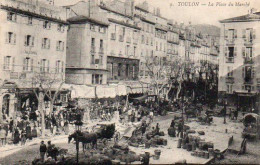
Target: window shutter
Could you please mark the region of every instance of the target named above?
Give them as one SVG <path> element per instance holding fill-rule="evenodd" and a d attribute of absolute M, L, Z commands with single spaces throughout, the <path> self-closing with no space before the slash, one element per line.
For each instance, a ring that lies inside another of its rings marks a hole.
<path fill-rule="evenodd" d="M 12 71 L 14 71 L 15 67 L 15 57 L 13 57 L 12 60 Z"/>
<path fill-rule="evenodd" d="M 50 49 L 50 39 L 48 39 L 47 42 L 47 48 Z"/>
<path fill-rule="evenodd" d="M 8 43 L 9 43 L 9 34 L 10 33 L 6 32 L 6 38 L 5 42 Z"/>
<path fill-rule="evenodd" d="M 47 64 L 47 72 L 49 73 L 50 68 L 49 67 L 49 60 L 46 60 Z"/>
<path fill-rule="evenodd" d="M 42 38 L 42 48 L 44 48 L 44 38 Z"/>
<path fill-rule="evenodd" d="M 25 35 L 24 40 L 25 38 L 24 43 L 25 47 L 27 44 L 27 35 Z"/>
<path fill-rule="evenodd" d="M 237 56 L 237 47 L 234 47 L 234 56 Z"/>
<path fill-rule="evenodd" d="M 256 32 L 254 28 L 252 31 L 252 35 L 253 39 L 256 39 Z"/>
<path fill-rule="evenodd" d="M 246 29 L 243 29 L 242 32 L 242 38 L 246 39 Z"/>
<path fill-rule="evenodd" d="M 226 30 L 224 31 L 225 35 L 225 39 L 229 38 L 228 37 L 228 30 Z"/>
<path fill-rule="evenodd" d="M 57 41 L 56 44 L 56 49 L 58 52 L 59 48 L 59 41 Z"/>
<path fill-rule="evenodd" d="M 31 46 L 34 46 L 34 37 L 32 37 L 32 41 Z"/>
<path fill-rule="evenodd" d="M 25 71 L 26 67 L 26 58 L 24 58 L 23 63 L 23 71 Z"/>
<path fill-rule="evenodd" d="M 229 53 L 228 47 L 225 47 L 225 56 L 228 57 L 228 53 Z"/>
<path fill-rule="evenodd" d="M 242 67 L 242 77 L 245 78 L 245 67 Z"/>
<path fill-rule="evenodd" d="M 5 55 L 4 59 L 4 63 L 3 68 L 5 71 L 7 62 L 7 57 Z"/>
<path fill-rule="evenodd" d="M 246 55 L 246 52 L 245 47 L 242 47 L 242 55 L 245 59 Z"/>
<path fill-rule="evenodd" d="M 254 78 L 255 74 L 255 67 L 252 67 L 252 70 L 251 75 L 252 73 L 251 77 Z"/>
<path fill-rule="evenodd" d="M 51 26 L 51 22 L 48 22 L 48 27 L 50 30 Z"/>
<path fill-rule="evenodd" d="M 237 38 L 237 30 L 235 28 L 234 33 L 234 38 Z"/>
<path fill-rule="evenodd" d="M 16 23 L 17 19 L 17 14 L 14 14 L 14 20 Z"/>
<path fill-rule="evenodd" d="M 13 37 L 13 44 L 16 44 L 16 34 L 14 32 Z"/>
<path fill-rule="evenodd" d="M 56 61 L 55 72 L 56 73 L 58 73 L 58 61 Z"/>
<path fill-rule="evenodd" d="M 254 57 L 255 51 L 255 47 L 252 47 L 252 53 L 250 55 L 251 58 Z"/>
<path fill-rule="evenodd" d="M 40 72 L 43 72 L 42 59 L 40 62 Z"/>
<path fill-rule="evenodd" d="M 63 74 L 64 70 L 64 62 L 62 60 L 61 65 L 62 63 L 61 67 L 61 71 Z"/>
<path fill-rule="evenodd" d="M 45 28 L 45 21 L 43 21 L 43 28 Z"/>
<path fill-rule="evenodd" d="M 31 59 L 31 71 L 33 71 L 34 70 L 33 59 Z"/>

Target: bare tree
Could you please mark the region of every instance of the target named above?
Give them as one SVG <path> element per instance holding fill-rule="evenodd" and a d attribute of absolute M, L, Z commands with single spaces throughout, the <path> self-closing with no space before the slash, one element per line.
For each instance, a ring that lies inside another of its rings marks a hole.
<path fill-rule="evenodd" d="M 183 83 L 185 79 L 189 78 L 190 74 L 192 74 L 195 69 L 195 66 L 188 60 L 186 60 L 178 56 L 175 57 L 170 59 L 163 58 L 165 59 L 161 60 L 157 57 L 146 57 L 146 64 L 145 62 L 146 67 L 149 72 L 149 74 L 151 81 L 151 85 L 154 89 L 156 95 L 158 96 L 162 95 L 168 100 L 169 93 L 174 85 L 176 85 L 177 90 L 175 95 L 175 99 L 179 99 L 180 92 L 183 86 Z M 165 90 L 164 94 L 162 91 L 165 89 Z"/>
<path fill-rule="evenodd" d="M 31 80 L 32 85 L 32 89 L 38 101 L 38 110 L 40 111 L 41 115 L 41 124 L 42 136 L 45 136 L 45 113 L 44 98 L 45 96 L 49 99 L 50 103 L 50 114 L 51 114 L 53 110 L 53 106 L 54 102 L 57 98 L 57 97 L 61 90 L 61 88 L 64 83 L 63 73 L 56 73 L 38 72 L 34 72 L 32 76 L 32 82 Z"/>

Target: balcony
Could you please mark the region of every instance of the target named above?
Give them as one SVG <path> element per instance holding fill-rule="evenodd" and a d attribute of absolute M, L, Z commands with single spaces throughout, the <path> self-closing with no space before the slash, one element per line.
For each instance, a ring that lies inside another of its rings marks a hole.
<path fill-rule="evenodd" d="M 226 44 L 229 45 L 234 45 L 235 43 L 235 39 L 233 38 L 231 39 L 227 39 Z"/>
<path fill-rule="evenodd" d="M 226 83 L 228 83 L 233 84 L 234 82 L 234 77 L 226 77 Z"/>
<path fill-rule="evenodd" d="M 244 45 L 247 46 L 252 46 L 253 44 L 253 39 L 252 38 L 248 39 L 250 38 L 246 39 L 248 38 L 244 38 L 244 42 L 245 40 Z"/>
<path fill-rule="evenodd" d="M 126 40 L 127 43 L 131 43 L 131 37 L 127 37 Z"/>
<path fill-rule="evenodd" d="M 96 46 L 91 46 L 91 53 L 95 53 L 96 48 L 94 47 Z"/>
<path fill-rule="evenodd" d="M 226 57 L 226 63 L 234 63 L 234 57 Z"/>
<path fill-rule="evenodd" d="M 119 40 L 120 42 L 124 42 L 124 36 L 123 35 L 119 35 Z"/>
<path fill-rule="evenodd" d="M 116 33 L 111 33 L 111 40 L 116 40 Z"/>
<path fill-rule="evenodd" d="M 244 64 L 253 64 L 254 62 L 252 58 L 248 57 L 247 57 L 245 58 L 244 59 Z"/>
<path fill-rule="evenodd" d="M 104 48 L 102 47 L 100 47 L 99 52 L 99 54 L 104 54 Z"/>

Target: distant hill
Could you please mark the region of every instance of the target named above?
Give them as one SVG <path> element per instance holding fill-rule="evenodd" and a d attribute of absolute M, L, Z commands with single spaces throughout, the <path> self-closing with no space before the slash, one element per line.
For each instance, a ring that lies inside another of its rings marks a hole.
<path fill-rule="evenodd" d="M 195 28 L 197 32 L 201 32 L 202 34 L 206 34 L 204 33 L 214 36 L 220 36 L 220 28 L 216 26 L 212 25 L 204 24 L 199 24 L 197 25 L 193 25 L 194 29 Z"/>

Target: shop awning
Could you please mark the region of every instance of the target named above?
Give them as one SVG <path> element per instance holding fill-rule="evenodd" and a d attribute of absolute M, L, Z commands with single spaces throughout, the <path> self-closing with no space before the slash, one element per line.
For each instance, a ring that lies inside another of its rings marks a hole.
<path fill-rule="evenodd" d="M 144 95 L 136 98 L 132 98 L 135 100 L 142 101 L 148 98 L 148 95 Z"/>
<path fill-rule="evenodd" d="M 71 91 L 71 97 L 72 99 L 77 98 L 95 98 L 95 87 L 93 86 L 80 85 L 70 84 L 64 84 L 63 88 L 67 89 Z"/>
<path fill-rule="evenodd" d="M 117 88 L 114 86 L 110 86 L 106 85 L 102 86 L 104 85 L 101 86 L 97 86 L 96 89 L 96 94 L 98 98 L 115 98 L 117 94 Z"/>
<path fill-rule="evenodd" d="M 253 91 L 249 92 L 246 90 L 238 90 L 234 92 L 237 94 L 239 95 L 237 96 L 244 96 L 251 97 L 256 95 L 256 92 Z"/>
<path fill-rule="evenodd" d="M 144 83 L 137 81 L 126 81 L 128 82 L 124 82 L 124 86 L 125 85 L 127 89 L 127 93 L 130 94 L 137 94 L 146 93 L 148 90 L 148 85 Z"/>

